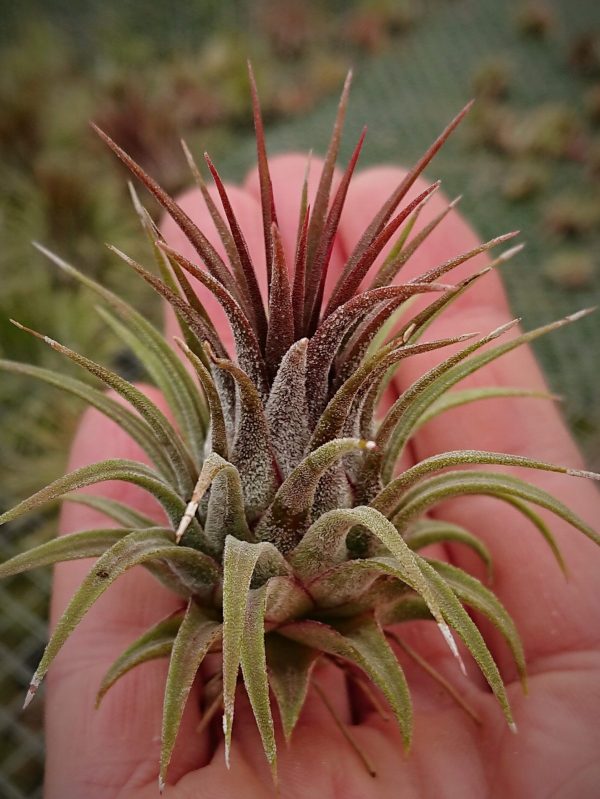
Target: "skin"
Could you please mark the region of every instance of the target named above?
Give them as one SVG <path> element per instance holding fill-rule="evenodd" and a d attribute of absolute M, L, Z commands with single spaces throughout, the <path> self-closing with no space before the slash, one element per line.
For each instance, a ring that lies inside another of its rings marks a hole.
<path fill-rule="evenodd" d="M 519 733 L 511 734 L 495 701 L 466 655 L 469 677 L 464 679 L 433 625 L 421 621 L 400 627 L 401 635 L 451 682 L 480 717 L 479 726 L 399 648 L 397 653 L 412 688 L 415 711 L 413 747 L 405 757 L 394 722 L 383 720 L 332 664 L 321 664 L 314 673 L 324 691 L 376 768 L 377 779 L 368 775 L 313 689 L 288 749 L 279 737 L 280 796 L 291 799 L 314 795 L 327 799 L 495 797 L 571 799 L 596 796 L 600 780 L 600 672 L 598 579 L 600 552 L 578 532 L 552 517 L 552 529 L 561 547 L 571 576 L 566 582 L 540 535 L 510 507 L 491 498 L 469 497 L 435 508 L 435 515 L 454 521 L 477 533 L 492 551 L 495 564 L 494 589 L 515 620 L 524 642 L 529 670 L 529 696 L 523 696 L 509 652 L 494 630 L 479 624 L 506 680 Z M 148 663 L 128 674 L 109 692 L 99 710 L 94 710 L 95 691 L 107 667 L 133 639 L 176 606 L 174 598 L 143 570 L 137 568 L 118 581 L 90 611 L 58 656 L 47 680 L 47 799 L 156 798 L 162 698 L 167 661 Z M 581 468 L 581 458 L 554 404 L 542 399 L 490 400 L 449 412 L 420 429 L 402 466 L 441 451 L 463 448 L 500 450 Z M 164 795 L 170 799 L 218 799 L 241 795 L 255 799 L 275 796 L 247 701 L 240 690 L 236 707 L 231 771 L 225 768 L 222 746 L 214 732 L 197 735 L 202 676 L 188 703 Z M 333 253 L 331 271 L 335 276 L 364 227 L 403 175 L 399 168 L 381 167 L 358 174 L 350 190 Z M 426 335 L 432 339 L 469 331 L 487 332 L 511 318 L 499 276 L 492 272 L 450 308 Z M 92 410 L 85 413 L 71 452 L 70 469 L 108 457 L 145 459 L 135 444 L 111 422 Z M 273 159 L 271 168 L 279 221 L 288 257 L 292 257 L 305 157 L 291 154 Z M 403 280 L 475 245 L 477 236 L 459 214 L 453 211 L 404 269 Z M 531 351 L 522 347 L 465 381 L 464 386 L 504 385 L 543 388 L 545 383 Z M 600 516 L 600 497 L 591 482 L 530 470 L 525 477 L 559 497 L 593 525 Z M 250 173 L 242 187 L 230 187 L 231 198 L 256 264 L 264 262 L 257 173 Z M 76 561 L 56 568 L 51 617 L 54 624 L 91 564 Z M 106 483 L 94 490 L 161 517 L 153 501 L 140 490 L 122 483 Z M 387 402 L 440 358 L 435 352 L 404 361 Z M 63 534 L 107 522 L 87 508 L 66 505 L 62 518 Z M 197 191 L 183 195 L 181 204 L 219 248 L 214 229 Z M 481 566 L 465 547 L 451 546 L 435 552 L 482 578 Z M 168 219 L 161 226 L 169 242 L 189 257 L 193 254 L 179 229 Z M 423 225 L 447 202 L 437 193 L 420 217 Z M 486 265 L 483 256 L 451 274 L 452 282 Z M 167 314 L 167 334 L 176 333 L 174 320 Z M 219 666 L 210 660 L 203 670 L 204 677 Z M 164 408 L 155 389 L 145 390 Z M 427 185 L 419 180 L 410 197 Z M 207 301 L 216 319 L 221 312 Z"/>

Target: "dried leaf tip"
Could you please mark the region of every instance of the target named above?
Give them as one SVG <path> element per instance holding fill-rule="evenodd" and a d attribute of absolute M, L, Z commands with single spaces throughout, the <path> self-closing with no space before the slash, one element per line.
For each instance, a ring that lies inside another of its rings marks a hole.
<path fill-rule="evenodd" d="M 490 340 L 497 338 L 517 326 L 521 322 L 521 318 L 518 317 L 500 326 L 489 333 L 487 337 Z"/>
<path fill-rule="evenodd" d="M 53 348 L 56 348 L 60 347 L 59 343 L 55 340 L 50 337 L 40 333 L 34 330 L 11 318 L 10 317 L 9 322 L 21 330 L 28 333 L 41 340 Z"/>
<path fill-rule="evenodd" d="M 40 680 L 35 675 L 31 681 L 23 705 L 23 710 L 25 710 L 30 704 L 36 694 L 40 684 Z"/>
<path fill-rule="evenodd" d="M 524 243 L 520 243 L 510 248 L 503 253 L 499 256 L 499 260 L 506 261 L 510 259 L 519 253 L 525 248 L 526 244 Z"/>
<path fill-rule="evenodd" d="M 567 468 L 566 473 L 571 476 L 584 478 L 593 480 L 600 481 L 600 474 L 590 471 L 577 469 Z"/>
<path fill-rule="evenodd" d="M 566 316 L 563 321 L 565 323 L 577 321 L 589 315 L 597 310 L 598 306 L 593 306 L 581 310 Z"/>
<path fill-rule="evenodd" d="M 449 627 L 446 623 L 439 623 L 438 626 L 452 654 L 457 660 L 461 672 L 466 678 L 467 674 L 466 667 L 458 649 L 456 641 Z"/>

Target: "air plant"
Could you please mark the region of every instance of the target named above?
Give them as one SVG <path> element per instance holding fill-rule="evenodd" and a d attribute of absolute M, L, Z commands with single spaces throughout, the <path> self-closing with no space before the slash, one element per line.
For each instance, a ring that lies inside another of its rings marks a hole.
<path fill-rule="evenodd" d="M 446 216 L 453 204 L 411 237 L 416 218 L 439 184 L 434 183 L 408 203 L 406 194 L 471 107 L 464 107 L 404 178 L 365 229 L 327 300 L 324 289 L 334 238 L 364 138 L 362 133 L 335 192 L 332 186 L 351 80 L 345 83 L 314 203 L 309 205 L 304 181 L 294 264 L 286 263 L 277 221 L 259 102 L 250 72 L 269 291 L 264 303 L 246 243 L 218 172 L 206 157 L 224 209 L 218 209 L 188 148 L 184 152 L 224 245 L 224 259 L 173 199 L 101 130 L 98 134 L 183 230 L 198 255 L 192 262 L 166 243 L 133 190 L 134 204 L 156 260 L 156 273 L 113 247 L 115 253 L 173 307 L 182 328 L 178 354 L 138 310 L 39 244 L 51 262 L 92 291 L 102 301 L 102 317 L 132 350 L 169 402 L 173 423 L 140 390 L 113 371 L 46 336 L 28 330 L 126 400 L 126 406 L 86 382 L 27 364 L 2 361 L 2 369 L 36 378 L 78 396 L 120 425 L 144 450 L 152 464 L 115 459 L 82 467 L 60 478 L 0 516 L 3 524 L 56 499 L 93 506 L 120 526 L 63 535 L 1 564 L 2 578 L 42 565 L 86 557 L 98 559 L 55 627 L 25 699 L 30 702 L 64 642 L 96 600 L 122 574 L 140 563 L 181 598 L 181 610 L 153 626 L 115 661 L 99 687 L 98 700 L 130 669 L 153 658 L 170 657 L 165 693 L 159 780 L 163 787 L 186 701 L 202 660 L 210 652 L 222 653 L 222 675 L 216 678 L 222 703 L 225 756 L 229 761 L 237 683 L 248 693 L 268 763 L 276 770 L 276 741 L 270 690 L 277 705 L 285 738 L 289 740 L 301 713 L 315 663 L 322 658 L 362 672 L 382 693 L 396 718 L 406 748 L 412 739 L 411 690 L 390 643 L 390 625 L 413 619 L 431 619 L 462 666 L 456 639 L 461 639 L 493 691 L 510 728 L 516 729 L 499 667 L 465 606 L 483 613 L 504 635 L 524 683 L 526 659 L 514 622 L 489 587 L 457 567 L 422 556 L 420 550 L 432 542 L 461 542 L 491 566 L 490 554 L 475 532 L 431 517 L 428 512 L 445 499 L 470 494 L 487 494 L 518 509 L 542 533 L 562 567 L 554 538 L 535 508 L 547 509 L 599 544 L 600 536 L 563 503 L 522 479 L 481 467 L 506 464 L 588 478 L 596 475 L 537 460 L 495 452 L 468 450 L 439 453 L 398 474 L 398 459 L 421 424 L 453 407 L 494 396 L 532 396 L 519 388 L 452 390 L 464 378 L 508 352 L 584 316 L 587 310 L 503 341 L 517 320 L 486 333 L 431 340 L 424 335 L 432 321 L 487 273 L 521 248 L 512 246 L 480 272 L 453 285 L 444 282 L 457 266 L 514 238 L 514 232 L 497 237 L 400 285 L 396 279 L 405 263 Z M 78 491 L 108 479 L 140 485 L 161 503 L 165 515 L 162 524 L 124 504 Z M 420 353 L 440 350 L 440 362 L 404 391 L 382 417 L 378 412 L 380 398 L 399 363 Z M 189 278 L 195 278 L 223 307 L 235 337 L 235 355 L 228 351 Z M 394 244 L 381 266 L 374 264 L 388 241 Z M 416 311 L 409 301 L 416 296 L 428 301 Z"/>

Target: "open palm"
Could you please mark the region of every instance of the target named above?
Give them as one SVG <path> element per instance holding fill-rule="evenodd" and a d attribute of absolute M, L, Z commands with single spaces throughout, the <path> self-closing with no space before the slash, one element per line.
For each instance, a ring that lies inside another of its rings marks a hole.
<path fill-rule="evenodd" d="M 433 625 L 414 621 L 399 628 L 403 638 L 454 685 L 477 717 L 477 721 L 399 647 L 397 652 L 411 685 L 415 710 L 414 741 L 411 753 L 405 756 L 394 722 L 384 719 L 336 666 L 325 662 L 316 667 L 316 680 L 327 700 L 372 763 L 377 777 L 371 776 L 348 743 L 320 695 L 312 688 L 289 748 L 280 741 L 280 797 L 441 799 L 495 797 L 522 799 L 583 799 L 600 796 L 600 602 L 597 589 L 600 555 L 591 542 L 553 518 L 552 526 L 572 577 L 566 582 L 545 543 L 514 510 L 488 497 L 455 499 L 435 511 L 477 533 L 492 551 L 495 567 L 494 590 L 512 615 L 523 638 L 529 669 L 529 696 L 524 696 L 504 641 L 485 623 L 479 624 L 506 681 L 519 734 L 509 732 L 497 703 L 470 663 L 468 679 L 461 675 Z M 139 567 L 122 578 L 92 609 L 65 645 L 49 675 L 47 699 L 47 799 L 139 798 L 157 796 L 160 721 L 167 661 L 150 662 L 129 673 L 110 691 L 99 710 L 94 710 L 95 693 L 106 668 L 135 637 L 176 607 L 176 599 Z M 420 429 L 402 466 L 442 451 L 470 448 L 509 452 L 579 467 L 580 457 L 554 406 L 545 400 L 496 399 L 446 412 Z M 224 799 L 229 796 L 270 797 L 275 795 L 249 705 L 240 689 L 230 771 L 225 768 L 222 744 L 214 728 L 198 733 L 203 680 L 198 679 L 185 713 L 165 795 L 173 799 Z M 399 181 L 401 170 L 386 167 L 362 172 L 351 186 L 332 258 L 332 278 L 381 203 Z M 510 318 L 500 280 L 493 272 L 462 297 L 435 324 L 434 336 L 491 330 Z M 71 457 L 72 469 L 110 456 L 145 460 L 144 454 L 116 425 L 92 410 L 82 420 Z M 271 166 L 279 221 L 288 256 L 293 248 L 305 159 L 294 154 L 274 159 Z M 477 237 L 458 214 L 453 211 L 410 260 L 402 277 L 410 276 L 474 246 Z M 519 348 L 469 378 L 469 385 L 499 385 L 543 388 L 543 379 L 530 351 Z M 542 471 L 530 479 L 568 502 L 590 524 L 600 517 L 600 498 L 592 485 Z M 229 190 L 255 264 L 261 264 L 262 234 L 257 176 L 253 172 L 242 187 Z M 83 560 L 57 566 L 51 616 L 56 620 L 90 566 Z M 156 514 L 152 498 L 128 484 L 106 482 L 94 490 Z M 435 352 L 414 358 L 398 372 L 392 389 L 397 395 L 432 364 Z M 64 533 L 98 525 L 98 512 L 70 504 L 62 515 Z M 434 553 L 480 576 L 481 566 L 465 547 L 447 546 Z M 180 203 L 204 231 L 215 230 L 198 192 L 192 191 Z M 184 236 L 171 220 L 161 226 L 168 242 L 193 258 Z M 435 195 L 418 220 L 422 226 L 445 205 L 444 198 Z M 481 268 L 482 260 L 472 259 L 458 277 Z M 165 406 L 153 388 L 146 388 L 158 405 Z M 175 320 L 167 317 L 167 332 L 175 334 Z M 207 301 L 215 321 L 223 315 Z M 208 662 L 204 679 L 219 665 Z"/>

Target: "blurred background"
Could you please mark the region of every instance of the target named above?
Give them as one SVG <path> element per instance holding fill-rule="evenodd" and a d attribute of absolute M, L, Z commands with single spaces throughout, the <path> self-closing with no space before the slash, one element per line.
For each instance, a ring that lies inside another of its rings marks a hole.
<path fill-rule="evenodd" d="M 91 132 L 86 122 L 93 118 L 171 192 L 190 182 L 178 141 L 183 135 L 195 153 L 207 149 L 228 179 L 239 179 L 253 163 L 254 153 L 245 61 L 252 58 L 261 94 L 271 153 L 291 148 L 324 152 L 340 87 L 349 65 L 356 68 L 342 157 L 346 158 L 364 122 L 370 125 L 362 165 L 386 161 L 410 164 L 471 95 L 479 99 L 473 112 L 428 171 L 431 178 L 441 177 L 449 197 L 463 192 L 462 210 L 485 238 L 518 227 L 528 247 L 504 272 L 515 312 L 529 328 L 600 300 L 600 5 L 597 0 L 342 0 L 326 3 L 315 0 L 198 0 L 174 6 L 162 0 L 108 3 L 97 0 L 0 0 L 0 357 L 70 371 L 51 350 L 8 324 L 10 316 L 112 366 L 132 380 L 143 376 L 139 365 L 104 326 L 91 297 L 60 275 L 30 247 L 35 238 L 129 299 L 158 321 L 159 303 L 103 246 L 108 240 L 141 260 L 147 256 L 129 203 L 124 172 Z M 0 585 L 0 798 L 41 797 L 43 695 L 21 714 L 22 699 L 44 644 L 50 573 L 34 573 Z M 0 510 L 8 507 L 62 473 L 80 405 L 47 386 L 0 372 Z M 600 468 L 600 321 L 595 315 L 544 340 L 536 348 L 555 391 L 564 397 L 564 413 L 593 466 Z M 0 560 L 54 535 L 57 508 L 50 508 L 0 530 Z"/>

